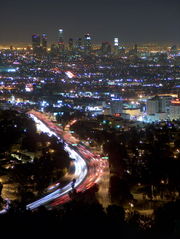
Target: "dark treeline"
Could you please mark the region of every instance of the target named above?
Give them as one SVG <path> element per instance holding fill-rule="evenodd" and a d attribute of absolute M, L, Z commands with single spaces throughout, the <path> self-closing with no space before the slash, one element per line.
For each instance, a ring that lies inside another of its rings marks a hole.
<path fill-rule="evenodd" d="M 1 232 L 11 233 L 19 236 L 23 235 L 26 236 L 27 234 L 32 236 L 39 235 L 43 236 L 49 234 L 52 236 L 57 235 L 59 239 L 63 236 L 76 236 L 79 238 L 86 238 L 87 236 L 96 237 L 100 236 L 102 237 L 106 235 L 111 238 L 138 238 L 142 239 L 145 238 L 176 239 L 180 234 L 179 226 L 180 220 L 180 202 L 178 201 L 166 204 L 155 212 L 155 216 L 153 222 L 147 217 L 137 214 L 139 213 L 134 212 L 127 218 L 125 218 L 125 212 L 122 206 L 110 205 L 105 211 L 100 204 L 96 203 L 89 204 L 84 202 L 82 200 L 78 201 L 74 200 L 69 203 L 61 207 L 50 210 L 47 210 L 44 206 L 33 212 L 27 211 L 20 205 L 12 206 L 8 213 L 0 216 Z M 11 228 L 12 229 L 6 232 L 7 228 Z"/>
<path fill-rule="evenodd" d="M 36 126 L 34 122 L 27 114 L 13 110 L 7 110 L 3 111 L 0 111 L 0 176 L 7 178 L 3 183 L 10 185 L 15 188 L 14 196 L 17 198 L 23 198 L 27 202 L 33 201 L 35 197 L 43 194 L 48 186 L 54 182 L 61 179 L 70 168 L 70 163 L 71 161 L 68 154 L 64 149 L 64 145 L 55 137 L 51 137 L 42 132 L 37 132 Z"/>

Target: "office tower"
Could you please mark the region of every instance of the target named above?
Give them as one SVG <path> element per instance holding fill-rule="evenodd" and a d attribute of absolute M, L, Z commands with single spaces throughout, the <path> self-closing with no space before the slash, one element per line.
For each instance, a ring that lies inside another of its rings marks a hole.
<path fill-rule="evenodd" d="M 35 54 L 39 54 L 41 50 L 40 41 L 41 43 L 40 38 L 41 37 L 37 34 L 33 34 L 32 37 L 32 43 L 33 53 Z"/>
<path fill-rule="evenodd" d="M 58 44 L 64 44 L 64 38 L 63 29 L 59 29 L 58 32 Z"/>
<path fill-rule="evenodd" d="M 90 34 L 88 33 L 84 35 L 84 50 L 85 54 L 89 54 L 91 51 L 92 46 Z"/>
<path fill-rule="evenodd" d="M 111 44 L 108 42 L 102 42 L 101 51 L 102 55 L 110 55 L 111 53 Z"/>
<path fill-rule="evenodd" d="M 159 96 L 155 97 L 151 99 L 147 100 L 147 104 L 146 109 L 147 114 L 151 114 L 149 115 L 154 114 L 158 112 L 159 112 L 159 97 L 157 97 Z"/>
<path fill-rule="evenodd" d="M 118 54 L 119 44 L 119 40 L 116 36 L 116 38 L 114 38 L 114 54 L 117 55 Z"/>
<path fill-rule="evenodd" d="M 40 47 L 40 36 L 37 34 L 33 34 L 32 37 L 32 46 L 33 48 Z"/>
<path fill-rule="evenodd" d="M 59 51 L 62 52 L 63 52 L 65 47 L 64 42 L 64 36 L 63 29 L 59 29 L 58 32 L 58 41 Z"/>
<path fill-rule="evenodd" d="M 138 52 L 138 48 L 136 43 L 134 46 L 134 53 L 136 56 Z"/>
<path fill-rule="evenodd" d="M 42 34 L 42 49 L 43 53 L 46 53 L 47 51 L 47 35 L 46 34 Z"/>
<path fill-rule="evenodd" d="M 119 39 L 118 38 L 114 38 L 114 46 L 117 47 L 119 46 Z"/>
<path fill-rule="evenodd" d="M 147 101 L 147 111 L 146 109 L 147 114 L 165 113 L 168 113 L 169 112 L 170 104 L 172 97 L 170 96 L 156 96 L 152 98 Z"/>
<path fill-rule="evenodd" d="M 73 51 L 74 47 L 74 43 L 72 38 L 70 38 L 68 43 L 69 47 L 69 50 L 72 51 Z"/>

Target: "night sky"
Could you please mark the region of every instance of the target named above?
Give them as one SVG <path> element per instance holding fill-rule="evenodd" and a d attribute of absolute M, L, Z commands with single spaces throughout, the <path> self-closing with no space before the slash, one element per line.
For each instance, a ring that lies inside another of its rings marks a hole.
<path fill-rule="evenodd" d="M 119 41 L 123 43 L 128 42 L 171 42 L 180 43 L 180 0 L 28 0 L 1 0 L 0 7 L 0 45 L 6 43 L 13 43 L 22 42 L 31 43 L 31 35 L 34 33 L 47 33 L 49 42 L 57 42 L 57 29 L 63 28 L 66 41 L 70 37 L 75 38 L 80 37 L 87 32 L 91 33 L 94 43 L 100 43 L 103 41 L 111 41 L 115 37 L 119 37 Z"/>

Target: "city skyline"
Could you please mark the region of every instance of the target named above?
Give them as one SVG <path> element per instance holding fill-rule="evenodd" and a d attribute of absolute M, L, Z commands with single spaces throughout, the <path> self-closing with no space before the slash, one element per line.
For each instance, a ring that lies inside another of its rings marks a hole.
<path fill-rule="evenodd" d="M 86 32 L 91 34 L 93 43 L 97 44 L 103 41 L 108 41 L 112 42 L 114 37 L 118 37 L 120 42 L 124 43 L 129 42 L 180 42 L 180 35 L 178 30 L 180 27 L 180 17 L 178 14 L 178 8 L 180 4 L 177 0 L 170 1 L 166 0 L 151 1 L 133 0 L 122 0 L 116 1 L 103 0 L 96 1 L 92 0 L 88 2 L 78 0 L 74 3 L 72 0 L 60 2 L 56 0 L 51 1 L 50 5 L 48 1 L 38 1 L 32 0 L 28 6 L 24 4 L 22 0 L 13 1 L 9 0 L 1 4 L 2 14 L 1 12 L 0 21 L 1 29 L 0 44 L 11 43 L 17 43 L 21 42 L 26 44 L 30 44 L 30 38 L 33 33 L 37 33 L 41 34 L 46 33 L 48 37 L 48 43 L 50 44 L 57 41 L 58 37 L 57 30 L 62 28 L 64 31 L 65 42 L 70 38 L 77 38 L 83 36 Z"/>

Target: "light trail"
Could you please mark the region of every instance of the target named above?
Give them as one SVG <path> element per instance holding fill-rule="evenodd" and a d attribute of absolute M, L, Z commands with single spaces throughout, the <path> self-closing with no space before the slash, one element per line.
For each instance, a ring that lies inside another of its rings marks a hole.
<path fill-rule="evenodd" d="M 74 159 L 75 172 L 74 174 L 76 178 L 76 181 L 74 186 L 76 187 L 83 181 L 87 174 L 87 172 L 88 172 L 86 163 L 82 157 L 66 143 L 65 144 L 65 148 L 64 146 L 65 151 L 69 153 L 70 158 Z M 62 196 L 66 194 L 72 190 L 72 182 L 71 182 L 62 188 L 58 189 L 51 193 L 38 200 L 27 205 L 26 208 L 32 210 L 53 200 Z M 60 139 L 56 133 L 51 130 L 40 120 L 34 115 L 32 114 L 30 114 L 31 118 L 36 122 L 37 128 L 39 130 L 43 132 L 48 134 L 49 136 L 53 136 L 53 135 L 59 139 Z"/>
<path fill-rule="evenodd" d="M 70 157 L 74 160 L 75 170 L 74 177 L 76 180 L 73 186 L 77 192 L 81 191 L 82 192 L 88 189 L 100 180 L 103 175 L 104 171 L 108 166 L 108 161 L 102 158 L 98 155 L 91 152 L 89 150 L 86 146 L 81 143 L 77 143 L 77 139 L 69 133 L 64 131 L 59 127 L 53 123 L 43 114 L 37 111 L 31 110 L 29 114 L 37 124 L 37 128 L 42 131 L 46 133 L 50 136 L 54 136 L 58 138 L 62 142 L 64 142 L 64 149 L 68 152 Z M 27 205 L 26 208 L 32 210 L 42 205 L 50 203 L 51 207 L 59 205 L 67 202 L 71 200 L 68 194 L 72 189 L 72 181 L 62 188 L 59 188 L 40 199 Z M 54 186 L 53 184 L 48 187 Z"/>

